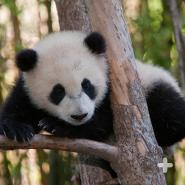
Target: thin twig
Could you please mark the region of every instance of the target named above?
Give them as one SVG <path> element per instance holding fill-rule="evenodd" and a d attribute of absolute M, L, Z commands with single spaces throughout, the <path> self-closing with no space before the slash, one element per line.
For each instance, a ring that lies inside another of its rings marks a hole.
<path fill-rule="evenodd" d="M 185 56 L 184 51 L 185 45 L 183 37 L 181 30 L 181 25 L 179 11 L 177 7 L 177 5 L 176 0 L 165 0 L 166 4 L 168 5 L 170 14 L 172 19 L 174 30 L 175 37 L 177 50 L 178 54 L 179 62 L 179 66 L 180 80 L 183 91 L 185 92 Z"/>
<path fill-rule="evenodd" d="M 35 135 L 33 139 L 28 143 L 19 143 L 15 141 L 7 139 L 6 137 L 2 136 L 0 136 L 0 149 L 4 150 L 25 149 L 57 149 L 67 151 L 75 152 L 94 155 L 102 158 L 110 162 L 117 160 L 117 153 L 118 155 L 117 147 L 103 143 L 89 140 L 85 139 L 78 139 L 58 138 L 53 136 L 43 135 Z"/>

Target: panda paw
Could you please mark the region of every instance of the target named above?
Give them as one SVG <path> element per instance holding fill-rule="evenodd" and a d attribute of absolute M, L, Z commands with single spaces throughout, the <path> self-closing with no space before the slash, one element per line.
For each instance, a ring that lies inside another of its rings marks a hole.
<path fill-rule="evenodd" d="M 38 125 L 40 129 L 48 132 L 54 135 L 55 135 L 57 129 L 57 125 L 51 120 L 49 119 L 51 118 L 45 118 L 41 120 Z"/>
<path fill-rule="evenodd" d="M 29 124 L 19 123 L 13 123 L 10 122 L 6 123 L 2 123 L 0 126 L 0 135 L 3 135 L 10 139 L 20 142 L 29 142 L 33 137 L 35 133 L 32 127 L 33 126 L 27 125 Z"/>

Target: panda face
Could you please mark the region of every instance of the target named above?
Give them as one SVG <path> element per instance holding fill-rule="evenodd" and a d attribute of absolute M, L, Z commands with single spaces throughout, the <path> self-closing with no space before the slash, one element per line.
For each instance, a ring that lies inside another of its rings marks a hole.
<path fill-rule="evenodd" d="M 94 100 L 96 96 L 96 93 L 95 86 L 91 84 L 90 80 L 86 79 L 84 79 L 81 83 L 81 89 L 80 93 L 75 96 L 71 96 L 67 93 L 65 93 L 65 88 L 60 84 L 55 84 L 49 96 L 49 101 L 58 107 L 56 111 L 58 111 L 58 115 L 60 115 L 60 118 L 72 124 L 77 125 L 82 124 L 89 120 L 92 116 L 94 114 L 95 104 Z"/>
<path fill-rule="evenodd" d="M 62 32 L 53 34 L 41 41 L 35 46 L 34 50 L 37 54 L 38 60 L 33 69 L 23 72 L 23 75 L 25 83 L 25 87 L 33 103 L 40 108 L 44 109 L 51 114 L 65 121 L 70 124 L 77 126 L 85 123 L 92 118 L 95 110 L 101 103 L 107 91 L 107 83 L 108 79 L 107 74 L 107 64 L 104 55 L 95 53 L 90 49 L 84 44 L 84 40 L 87 39 L 86 35 L 80 32 Z M 94 43 L 92 47 L 95 47 Z"/>

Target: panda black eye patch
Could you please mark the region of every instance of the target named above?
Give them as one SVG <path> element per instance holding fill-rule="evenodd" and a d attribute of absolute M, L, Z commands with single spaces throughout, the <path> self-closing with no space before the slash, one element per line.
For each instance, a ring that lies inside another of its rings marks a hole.
<path fill-rule="evenodd" d="M 81 84 L 83 90 L 92 100 L 95 99 L 96 95 L 96 91 L 94 86 L 91 84 L 90 80 L 86 79 L 84 79 Z"/>
<path fill-rule="evenodd" d="M 56 84 L 53 88 L 49 96 L 49 99 L 53 104 L 58 105 L 64 97 L 65 95 L 65 91 L 64 87 L 60 84 Z"/>

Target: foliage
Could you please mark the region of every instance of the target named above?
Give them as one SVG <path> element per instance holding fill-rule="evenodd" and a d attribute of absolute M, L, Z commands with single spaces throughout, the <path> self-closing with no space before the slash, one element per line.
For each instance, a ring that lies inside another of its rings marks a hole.
<path fill-rule="evenodd" d="M 8 8 L 15 16 L 19 16 L 21 13 L 21 8 L 17 7 L 16 2 L 16 0 L 1 0 L 1 2 L 0 3 Z"/>
<path fill-rule="evenodd" d="M 160 65 L 168 69 L 170 69 L 171 65 L 171 61 L 170 54 L 173 44 L 172 36 L 173 32 L 170 18 L 166 9 L 163 5 L 161 1 L 162 0 L 143 0 L 141 4 L 140 5 L 140 14 L 136 20 L 134 20 L 134 25 L 136 28 L 136 32 L 134 32 L 132 37 L 136 55 L 138 58 L 147 62 L 154 63 L 158 65 Z"/>
<path fill-rule="evenodd" d="M 178 72 L 177 68 L 178 62 L 171 18 L 167 9 L 162 0 L 124 0 L 125 3 L 130 2 L 137 4 L 138 8 L 134 10 L 137 16 L 133 17 L 128 17 L 134 49 L 137 58 L 145 62 L 152 63 L 162 66 L 171 71 L 172 71 L 175 76 L 178 76 Z M 40 36 L 42 36 L 53 30 L 53 26 L 55 21 L 52 14 L 52 0 L 40 0 L 34 1 L 33 6 L 36 13 L 28 15 L 33 17 L 29 26 L 25 26 L 27 22 L 25 9 L 27 11 L 31 8 L 26 4 L 34 0 L 24 1 L 25 4 L 21 4 L 18 0 L 0 0 L 0 15 L 1 17 L 1 10 L 5 11 L 7 16 L 10 15 L 8 21 L 2 22 L 0 17 L 0 103 L 2 102 L 5 95 L 9 88 L 9 84 L 6 78 L 9 73 L 9 68 L 8 63 L 13 63 L 14 56 L 16 52 L 22 49 L 23 45 L 27 47 L 33 44 L 32 38 L 38 40 Z M 71 166 L 74 161 L 74 155 L 63 152 L 43 150 L 23 152 L 21 151 L 13 152 L 0 152 L 0 184 L 2 181 L 4 185 L 20 184 L 24 180 L 28 180 L 23 184 L 50 185 L 72 185 L 71 178 L 73 172 Z M 175 185 L 184 184 L 185 180 L 183 178 L 185 176 L 178 166 L 179 164 L 179 154 L 181 163 L 184 164 L 185 158 L 185 147 L 183 144 L 178 151 L 174 158 L 176 166 L 167 175 L 169 185 L 177 184 Z M 181 11 L 182 25 L 182 31 L 185 35 L 185 2 L 178 0 L 178 4 Z M 132 12 L 131 8 L 129 5 L 125 11 L 129 13 Z M 11 34 L 7 34 L 9 30 L 14 30 Z M 17 73 L 14 67 L 14 73 Z M 31 177 L 34 173 L 34 178 Z"/>

